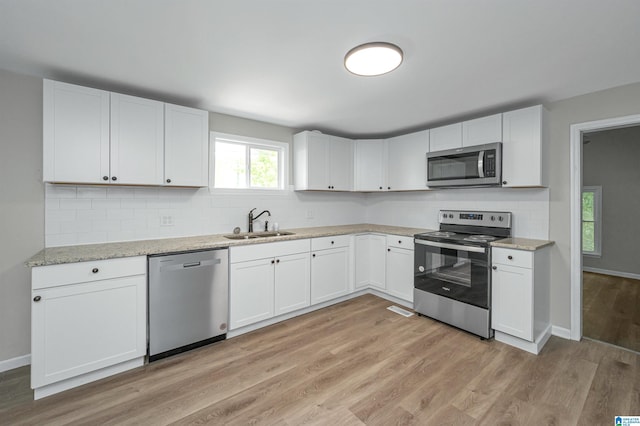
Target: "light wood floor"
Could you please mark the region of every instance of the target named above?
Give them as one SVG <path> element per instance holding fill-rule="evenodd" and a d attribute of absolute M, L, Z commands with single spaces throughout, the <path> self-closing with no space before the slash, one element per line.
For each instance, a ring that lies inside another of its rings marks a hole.
<path fill-rule="evenodd" d="M 552 337 L 540 355 L 536 356 L 494 341 L 482 341 L 477 337 L 423 317 L 406 318 L 384 309 L 391 304 L 370 294 L 248 334 L 154 363 L 126 373 L 34 402 L 24 396 L 28 370 L 5 373 L 0 380 L 0 396 L 5 403 L 0 408 L 1 424 L 201 424 L 262 424 L 295 425 L 305 424 L 368 425 L 412 424 L 423 425 L 461 424 L 586 425 L 611 425 L 615 415 L 640 414 L 640 355 L 592 341 L 575 342 Z"/>
<path fill-rule="evenodd" d="M 640 280 L 631 279 L 593 273 L 583 272 L 583 336 L 612 344 L 640 352 Z"/>

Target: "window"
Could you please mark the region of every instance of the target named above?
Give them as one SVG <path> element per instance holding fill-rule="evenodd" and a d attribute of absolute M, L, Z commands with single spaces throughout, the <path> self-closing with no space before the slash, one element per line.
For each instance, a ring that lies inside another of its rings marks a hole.
<path fill-rule="evenodd" d="M 601 210 L 602 186 L 584 186 L 582 192 L 582 248 L 583 254 L 597 256 L 601 256 Z"/>
<path fill-rule="evenodd" d="M 288 144 L 284 143 L 240 136 L 230 135 L 212 132 L 211 139 L 212 164 L 213 166 L 211 187 L 218 189 L 231 189 L 282 190 L 286 188 L 286 179 L 287 173 L 286 166 L 288 162 Z"/>

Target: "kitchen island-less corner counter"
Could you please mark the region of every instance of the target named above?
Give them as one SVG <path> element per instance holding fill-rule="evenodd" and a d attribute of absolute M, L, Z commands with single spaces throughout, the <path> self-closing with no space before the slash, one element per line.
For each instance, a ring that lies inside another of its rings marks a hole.
<path fill-rule="evenodd" d="M 211 249 L 292 240 L 364 233 L 376 233 L 398 235 L 412 237 L 415 233 L 429 232 L 429 229 L 369 224 L 348 225 L 313 227 L 282 230 L 293 234 L 261 238 L 257 239 L 233 240 L 226 238 L 221 234 L 124 242 L 67 246 L 46 248 L 37 253 L 24 264 L 28 267 L 34 267 L 70 263 L 128 257 Z"/>

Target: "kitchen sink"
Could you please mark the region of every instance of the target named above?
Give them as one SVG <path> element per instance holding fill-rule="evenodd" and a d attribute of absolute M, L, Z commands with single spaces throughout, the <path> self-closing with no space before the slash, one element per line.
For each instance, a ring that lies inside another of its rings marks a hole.
<path fill-rule="evenodd" d="M 284 231 L 282 232 L 261 232 L 243 233 L 223 235 L 225 238 L 234 240 L 257 239 L 271 237 L 294 235 L 294 232 L 288 232 Z"/>

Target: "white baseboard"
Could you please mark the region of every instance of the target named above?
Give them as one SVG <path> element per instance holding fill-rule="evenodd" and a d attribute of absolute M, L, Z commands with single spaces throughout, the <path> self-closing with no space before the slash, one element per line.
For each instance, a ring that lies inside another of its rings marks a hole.
<path fill-rule="evenodd" d="M 571 330 L 569 329 L 557 326 L 553 325 L 552 327 L 551 333 L 554 337 L 555 336 L 569 340 L 571 339 Z"/>
<path fill-rule="evenodd" d="M 627 272 L 622 272 L 618 271 L 608 270 L 598 268 L 586 267 L 583 266 L 583 271 L 587 272 L 591 272 L 601 274 L 614 276 L 633 279 L 640 280 L 640 274 L 631 273 Z"/>
<path fill-rule="evenodd" d="M 2 372 L 28 365 L 30 365 L 31 361 L 31 354 L 25 355 L 6 360 L 0 362 L 0 372 Z"/>

